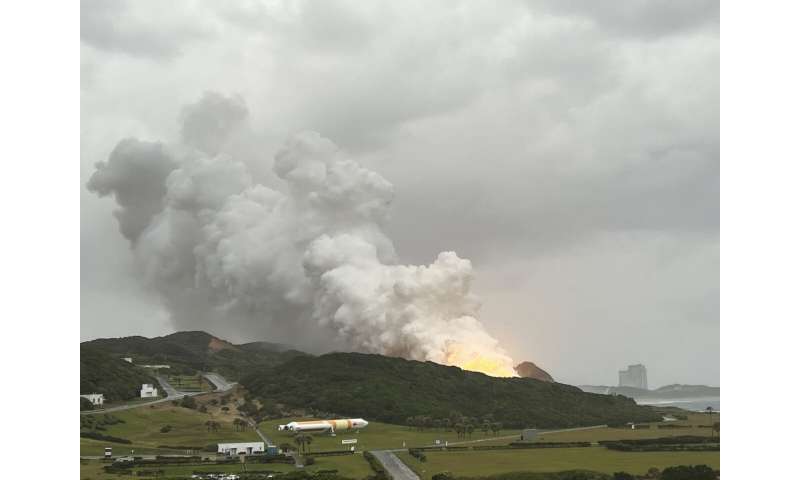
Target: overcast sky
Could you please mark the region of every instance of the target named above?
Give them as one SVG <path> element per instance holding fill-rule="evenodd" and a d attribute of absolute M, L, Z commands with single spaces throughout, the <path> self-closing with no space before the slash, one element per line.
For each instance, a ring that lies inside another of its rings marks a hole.
<path fill-rule="evenodd" d="M 532 360 L 564 383 L 616 384 L 618 369 L 637 362 L 646 364 L 652 387 L 676 382 L 719 385 L 719 4 L 702 0 L 385 2 L 351 1 L 128 2 L 81 1 L 81 339 L 127 335 L 160 335 L 174 331 L 169 315 L 138 277 L 130 247 L 113 216 L 114 200 L 89 193 L 86 185 L 95 168 L 124 137 L 176 143 L 181 136 L 180 112 L 210 91 L 241 98 L 249 113 L 247 127 L 247 160 L 269 172 L 275 152 L 290 134 L 313 129 L 338 144 L 347 154 L 394 184 L 395 197 L 388 229 L 402 263 L 429 264 L 440 251 L 453 250 L 472 261 L 476 277 L 474 291 L 482 300 L 481 320 L 515 360 Z M 240 341 L 242 334 L 219 328 L 213 333 Z"/>

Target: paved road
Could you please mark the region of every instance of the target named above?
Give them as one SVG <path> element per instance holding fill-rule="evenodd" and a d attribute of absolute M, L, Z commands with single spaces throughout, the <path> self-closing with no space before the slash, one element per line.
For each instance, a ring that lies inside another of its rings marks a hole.
<path fill-rule="evenodd" d="M 180 399 L 185 396 L 193 396 L 203 394 L 208 392 L 184 392 L 176 390 L 167 380 L 163 375 L 154 375 L 159 384 L 163 392 L 167 394 L 166 397 L 151 401 L 134 403 L 105 408 L 86 411 L 81 411 L 81 415 L 104 413 L 125 410 Z M 228 382 L 218 374 L 212 373 L 203 374 L 217 387 L 217 391 L 226 391 L 233 387 L 234 384 Z"/>
<path fill-rule="evenodd" d="M 245 419 L 265 443 L 268 446 L 274 446 L 274 443 L 262 432 L 258 426 L 258 424 L 254 422 L 251 418 L 245 416 Z"/>
<path fill-rule="evenodd" d="M 375 457 L 380 462 L 390 475 L 393 480 L 420 480 L 419 476 L 415 473 L 392 452 L 393 451 L 373 451 L 371 452 Z"/>
<path fill-rule="evenodd" d="M 229 382 L 219 374 L 211 372 L 202 373 L 204 377 L 215 386 L 217 392 L 227 391 L 232 389 L 235 386 L 236 382 Z"/>

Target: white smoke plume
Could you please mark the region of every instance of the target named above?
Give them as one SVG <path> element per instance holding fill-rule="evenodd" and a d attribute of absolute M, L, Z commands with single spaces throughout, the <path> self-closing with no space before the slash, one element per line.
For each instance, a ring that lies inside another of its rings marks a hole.
<path fill-rule="evenodd" d="M 477 319 L 479 303 L 470 292 L 472 265 L 452 252 L 443 252 L 428 266 L 399 265 L 392 241 L 382 231 L 393 196 L 393 186 L 380 175 L 347 158 L 334 143 L 311 131 L 292 136 L 274 158 L 273 171 L 284 187 L 276 190 L 256 182 L 249 166 L 225 154 L 227 137 L 243 122 L 248 112 L 241 99 L 208 94 L 199 102 L 183 110 L 182 144 L 169 147 L 130 139 L 121 141 L 105 163 L 99 164 L 87 187 L 101 196 L 113 194 L 120 208 L 115 212 L 122 234 L 129 240 L 146 284 L 158 292 L 177 327 L 239 332 L 244 336 L 257 336 L 325 349 L 333 347 L 431 361 L 502 376 L 514 376 L 512 360 Z"/>

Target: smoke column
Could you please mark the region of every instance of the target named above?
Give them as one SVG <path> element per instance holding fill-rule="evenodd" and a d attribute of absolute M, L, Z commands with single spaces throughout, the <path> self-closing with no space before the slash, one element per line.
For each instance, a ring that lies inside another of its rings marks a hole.
<path fill-rule="evenodd" d="M 100 196 L 113 196 L 119 208 L 114 212 L 122 235 L 129 241 L 144 283 L 158 293 L 177 328 L 235 331 L 324 348 L 332 345 L 351 350 L 432 361 L 498 376 L 515 376 L 512 360 L 478 320 L 479 301 L 469 292 L 473 275 L 471 263 L 452 252 L 441 252 L 429 266 L 399 265 L 392 241 L 383 232 L 394 189 L 386 179 L 347 158 L 333 142 L 312 131 L 293 135 L 274 157 L 273 171 L 282 186 L 270 189 L 259 180 L 258 168 L 229 156 L 231 139 L 247 120 L 247 109 L 242 100 L 208 92 L 200 101 L 185 108 L 182 114 L 182 140 L 173 146 L 127 138 L 119 142 L 106 161 L 99 163 L 86 188 Z"/>

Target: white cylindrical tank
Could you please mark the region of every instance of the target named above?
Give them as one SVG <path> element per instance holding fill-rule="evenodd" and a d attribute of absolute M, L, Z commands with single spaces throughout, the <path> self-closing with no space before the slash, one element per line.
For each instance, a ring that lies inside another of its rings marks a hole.
<path fill-rule="evenodd" d="M 278 430 L 297 432 L 328 432 L 333 433 L 337 431 L 357 430 L 366 427 L 370 423 L 360 417 L 355 419 L 314 420 L 309 421 L 291 422 L 287 424 L 278 426 Z"/>

